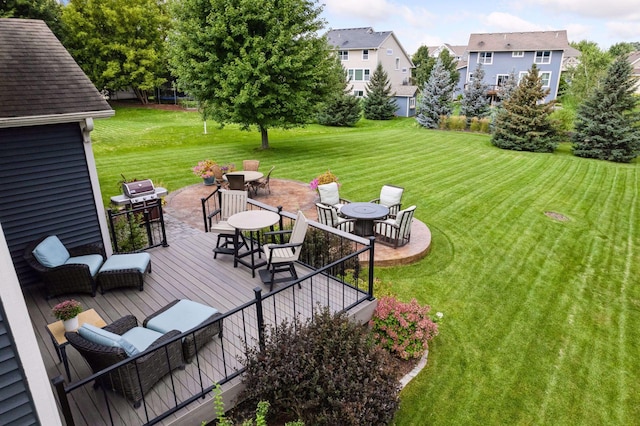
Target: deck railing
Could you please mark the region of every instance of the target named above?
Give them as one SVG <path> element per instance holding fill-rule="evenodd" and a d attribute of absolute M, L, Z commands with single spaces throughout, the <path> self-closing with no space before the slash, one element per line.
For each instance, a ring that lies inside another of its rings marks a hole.
<path fill-rule="evenodd" d="M 299 278 L 263 295 L 260 287 L 254 290 L 254 299 L 225 313 L 213 321 L 221 320 L 223 325 L 222 337 L 215 337 L 203 347 L 196 349 L 196 355 L 184 370 L 176 369 L 159 382 L 142 400 L 141 407 L 136 409 L 115 392 L 105 389 L 101 391 L 104 407 L 101 417 L 106 424 L 149 425 L 157 424 L 211 393 L 217 384 L 223 385 L 240 377 L 244 370 L 242 363 L 247 347 L 263 347 L 265 340 L 265 331 L 272 327 L 276 327 L 284 320 L 299 316 L 312 317 L 319 308 L 326 307 L 335 312 L 347 311 L 366 301 L 373 300 L 373 272 L 374 244 L 373 239 L 365 239 L 310 221 L 310 228 L 301 257 L 299 270 L 305 271 Z M 76 382 L 67 385 L 60 375 L 52 380 L 57 392 L 62 412 L 67 425 L 88 423 L 82 409 L 82 400 L 98 394 L 87 388 L 121 367 L 148 355 L 150 351 L 137 355 Z M 279 226 L 285 230 L 295 222 L 295 215 L 249 199 L 249 209 L 265 209 L 279 212 L 281 219 Z M 198 327 L 169 340 L 162 346 L 153 349 L 153 351 L 166 351 L 166 346 L 212 324 L 204 323 Z"/>
<path fill-rule="evenodd" d="M 162 201 L 159 197 L 158 199 L 141 203 L 119 210 L 107 209 L 107 215 L 112 245 L 115 253 L 132 252 L 137 252 L 160 246 L 168 246 L 162 206 Z"/>

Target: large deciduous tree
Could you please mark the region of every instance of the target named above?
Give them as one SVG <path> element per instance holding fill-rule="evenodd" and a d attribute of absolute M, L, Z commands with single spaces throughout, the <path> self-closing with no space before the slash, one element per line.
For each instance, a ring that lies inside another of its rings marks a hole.
<path fill-rule="evenodd" d="M 589 95 L 591 91 L 595 89 L 612 61 L 612 56 L 607 52 L 602 50 L 598 47 L 597 43 L 584 40 L 577 43 L 571 43 L 572 46 L 580 51 L 579 63 L 567 70 L 566 77 L 569 82 L 567 94 L 571 96 L 579 103 L 585 100 Z"/>
<path fill-rule="evenodd" d="M 269 148 L 268 128 L 288 128 L 305 125 L 316 116 L 319 104 L 330 94 L 340 90 L 340 77 L 335 71 L 326 39 L 317 35 L 325 23 L 320 17 L 322 9 L 315 0 L 208 0 L 181 0 L 171 3 L 176 28 L 170 35 L 171 66 L 178 79 L 179 87 L 195 97 L 203 107 L 206 115 L 222 123 L 238 123 L 245 131 L 256 125 L 261 134 L 263 148 Z"/>
<path fill-rule="evenodd" d="M 0 0 L 0 18 L 14 18 L 37 19 L 43 20 L 52 31 L 60 40 L 64 39 L 64 33 L 61 21 L 62 7 L 58 1 L 54 0 Z"/>
<path fill-rule="evenodd" d="M 487 96 L 487 85 L 483 82 L 485 74 L 482 64 L 478 64 L 473 74 L 470 82 L 463 92 L 463 96 L 461 104 L 460 114 L 467 117 L 467 124 L 474 117 L 482 118 L 487 116 L 489 113 L 489 99 Z"/>
<path fill-rule="evenodd" d="M 437 57 L 430 56 L 428 47 L 423 45 L 418 48 L 416 52 L 412 57 L 412 61 L 415 66 L 413 73 L 413 84 L 419 87 L 423 87 L 424 83 L 428 81 L 431 72 L 436 62 Z"/>
<path fill-rule="evenodd" d="M 619 56 L 609 68 L 607 73 L 599 87 L 593 91 L 587 100 L 580 106 L 578 110 L 573 139 L 573 153 L 577 156 L 593 158 L 618 162 L 629 162 L 640 155 L 640 115 L 637 110 L 639 100 L 634 94 L 634 88 L 636 81 L 632 75 L 632 67 L 624 56 Z"/>
<path fill-rule="evenodd" d="M 538 68 L 534 63 L 529 72 L 522 80 L 509 99 L 503 102 L 503 108 L 498 112 L 494 126 L 494 131 L 491 141 L 494 145 L 500 148 L 521 151 L 544 152 L 553 152 L 558 144 L 558 132 L 550 118 L 554 102 L 541 103 L 549 93 L 549 89 L 543 90 Z"/>
<path fill-rule="evenodd" d="M 379 62 L 376 68 L 365 88 L 367 96 L 363 100 L 364 117 L 371 120 L 389 120 L 393 117 L 397 108 L 396 102 L 392 97 L 392 90 L 388 75 Z"/>
<path fill-rule="evenodd" d="M 416 120 L 421 126 L 434 129 L 438 127 L 441 116 L 447 116 L 451 114 L 452 110 L 452 99 L 454 88 L 450 73 L 443 64 L 442 60 L 439 57 L 432 71 L 428 81 L 424 83 L 423 89 L 418 101 Z"/>
<path fill-rule="evenodd" d="M 114 91 L 131 88 L 142 103 L 147 103 L 148 99 L 147 91 L 151 91 L 166 81 L 167 73 L 165 50 L 165 42 L 169 19 L 162 0 L 110 0 L 104 1 L 82 0 L 74 0 L 63 8 L 63 21 L 67 29 L 67 36 L 64 42 L 65 46 L 98 89 L 108 89 Z"/>

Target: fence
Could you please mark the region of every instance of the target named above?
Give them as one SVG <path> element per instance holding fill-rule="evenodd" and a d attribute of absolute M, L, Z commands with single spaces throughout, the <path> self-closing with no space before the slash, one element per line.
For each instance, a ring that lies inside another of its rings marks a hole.
<path fill-rule="evenodd" d="M 168 246 L 162 206 L 162 201 L 159 197 L 158 199 L 144 202 L 119 210 L 107 209 L 107 214 L 112 245 L 115 253 L 122 253 L 142 251 L 153 247 L 164 246 Z"/>

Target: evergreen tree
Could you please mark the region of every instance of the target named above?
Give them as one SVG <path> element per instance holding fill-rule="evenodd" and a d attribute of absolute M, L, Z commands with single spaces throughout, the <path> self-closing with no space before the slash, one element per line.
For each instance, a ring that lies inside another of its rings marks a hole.
<path fill-rule="evenodd" d="M 578 109 L 573 140 L 573 153 L 577 156 L 620 162 L 629 162 L 640 154 L 640 115 L 636 110 L 638 103 L 638 99 L 634 94 L 635 81 L 632 76 L 632 67 L 624 56 L 619 56 L 609 68 L 601 83 Z"/>
<path fill-rule="evenodd" d="M 366 97 L 363 101 L 364 117 L 371 120 L 388 120 L 394 117 L 397 106 L 391 94 L 392 89 L 387 74 L 380 63 L 379 63 L 365 88 L 366 93 Z"/>
<path fill-rule="evenodd" d="M 509 99 L 518 86 L 518 80 L 514 69 L 512 69 L 507 78 L 502 85 L 498 88 L 497 92 L 501 103 Z"/>
<path fill-rule="evenodd" d="M 435 64 L 436 58 L 429 55 L 429 50 L 427 46 L 421 45 L 412 57 L 412 61 L 415 67 L 413 73 L 413 84 L 421 88 L 428 79 Z"/>
<path fill-rule="evenodd" d="M 418 101 L 416 120 L 421 126 L 429 128 L 438 128 L 439 121 L 441 116 L 447 116 L 451 114 L 452 110 L 451 100 L 455 85 L 452 81 L 450 73 L 444 66 L 442 60 L 438 58 L 430 76 L 428 81 L 424 83 L 423 89 Z"/>
<path fill-rule="evenodd" d="M 497 114 L 493 136 L 491 142 L 499 148 L 522 151 L 543 152 L 553 152 L 558 144 L 558 132 L 550 118 L 554 102 L 545 104 L 540 102 L 548 95 L 549 90 L 543 90 L 537 66 L 533 64 L 531 69 L 518 86 L 509 99 L 503 103 L 503 109 Z"/>
<path fill-rule="evenodd" d="M 327 126 L 348 127 L 353 127 L 360 118 L 362 110 L 360 100 L 349 92 L 349 84 L 346 71 L 337 61 L 342 77 L 342 90 L 337 93 L 321 106 L 318 116 L 318 120 L 319 124 Z"/>
<path fill-rule="evenodd" d="M 487 96 L 487 85 L 483 82 L 485 74 L 481 64 L 478 64 L 473 74 L 469 85 L 465 88 L 461 104 L 460 114 L 467 117 L 467 124 L 474 117 L 482 118 L 487 116 L 489 113 L 489 100 Z"/>

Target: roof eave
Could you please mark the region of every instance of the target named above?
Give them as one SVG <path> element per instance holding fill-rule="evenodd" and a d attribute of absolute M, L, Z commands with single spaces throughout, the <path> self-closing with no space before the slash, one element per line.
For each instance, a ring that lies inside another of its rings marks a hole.
<path fill-rule="evenodd" d="M 21 127 L 37 126 L 54 124 L 58 124 L 74 122 L 80 122 L 88 118 L 108 118 L 115 115 L 115 110 L 101 110 L 99 111 L 93 111 L 73 113 L 32 116 L 10 117 L 0 117 L 0 128 Z"/>

